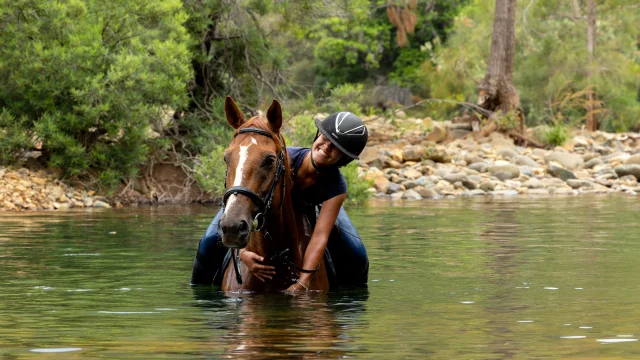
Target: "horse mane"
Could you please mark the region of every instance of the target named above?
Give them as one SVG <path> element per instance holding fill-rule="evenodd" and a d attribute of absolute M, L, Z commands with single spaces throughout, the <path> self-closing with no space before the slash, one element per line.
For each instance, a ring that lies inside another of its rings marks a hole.
<path fill-rule="evenodd" d="M 277 153 L 283 150 L 284 159 L 285 179 L 285 187 L 287 191 L 290 191 L 292 187 L 292 181 L 290 163 L 288 152 L 286 150 L 286 144 L 284 136 L 280 134 L 275 133 L 269 124 L 268 120 L 260 116 L 254 116 L 238 128 L 234 133 L 234 137 L 237 135 L 239 130 L 244 128 L 248 128 L 252 127 L 264 130 L 270 133 L 272 138 L 275 143 L 277 148 L 276 153 Z"/>

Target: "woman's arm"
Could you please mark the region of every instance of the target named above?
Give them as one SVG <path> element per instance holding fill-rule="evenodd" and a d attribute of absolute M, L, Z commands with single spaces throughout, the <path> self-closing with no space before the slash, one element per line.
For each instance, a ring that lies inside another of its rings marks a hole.
<path fill-rule="evenodd" d="M 317 268 L 324 254 L 325 249 L 327 245 L 329 236 L 333 228 L 341 207 L 346 198 L 346 194 L 341 194 L 323 202 L 311 239 L 304 254 L 303 269 L 313 269 Z M 305 287 L 308 287 L 314 274 L 308 273 L 301 273 L 299 280 L 302 285 L 298 283 L 293 284 L 288 290 L 305 290 Z"/>

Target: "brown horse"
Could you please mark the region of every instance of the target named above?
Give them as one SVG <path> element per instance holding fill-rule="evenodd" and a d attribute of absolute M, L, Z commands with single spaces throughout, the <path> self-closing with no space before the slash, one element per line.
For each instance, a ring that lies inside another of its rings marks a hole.
<path fill-rule="evenodd" d="M 225 183 L 227 190 L 223 198 L 224 213 L 220 219 L 220 227 L 223 244 L 232 249 L 232 262 L 227 268 L 222 283 L 223 291 L 281 291 L 287 288 L 298 279 L 300 271 L 311 271 L 315 273 L 309 286 L 310 290 L 328 291 L 329 283 L 323 260 L 317 269 L 302 269 L 304 256 L 309 240 L 305 230 L 303 216 L 293 210 L 291 195 L 292 181 L 289 160 L 283 138 L 280 133 L 282 122 L 282 111 L 279 102 L 274 99 L 266 114 L 266 119 L 260 116 L 253 117 L 247 121 L 232 98 L 227 97 L 225 101 L 225 112 L 228 123 L 236 130 L 232 140 L 224 155 L 227 168 Z M 243 248 L 261 255 L 265 260 L 265 264 L 276 266 L 276 273 L 271 280 L 261 281 L 250 273 L 247 267 L 238 260 L 238 251 Z"/>

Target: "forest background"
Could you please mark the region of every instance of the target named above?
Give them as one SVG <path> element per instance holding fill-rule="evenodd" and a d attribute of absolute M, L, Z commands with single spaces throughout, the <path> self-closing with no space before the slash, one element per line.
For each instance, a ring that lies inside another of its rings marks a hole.
<path fill-rule="evenodd" d="M 148 175 L 155 163 L 179 166 L 197 186 L 214 195 L 223 191 L 224 165 L 221 154 L 232 134 L 223 114 L 224 97 L 231 94 L 247 114 L 255 114 L 276 98 L 283 103 L 287 144 L 310 146 L 315 134 L 312 116 L 346 109 L 362 116 L 383 115 L 393 119 L 395 109 L 402 108 L 416 116 L 444 120 L 475 110 L 466 104 L 477 103 L 479 83 L 487 71 L 496 2 L 492 0 L 351 0 L 295 1 L 261 0 L 131 0 L 109 1 L 83 0 L 0 0 L 0 166 L 40 165 L 58 171 L 62 177 L 109 193 L 135 185 L 135 179 Z M 543 125 L 540 141 L 553 144 L 561 143 L 568 129 L 584 126 L 586 115 L 596 113 L 600 129 L 607 131 L 638 131 L 640 115 L 640 6 L 634 0 L 517 0 L 513 84 L 517 88 L 528 128 Z M 370 184 L 357 180 L 357 169 L 355 163 L 342 170 L 350 183 L 350 199 L 355 202 L 364 199 Z M 595 7 L 596 44 L 591 56 L 587 46 L 587 1 Z"/>

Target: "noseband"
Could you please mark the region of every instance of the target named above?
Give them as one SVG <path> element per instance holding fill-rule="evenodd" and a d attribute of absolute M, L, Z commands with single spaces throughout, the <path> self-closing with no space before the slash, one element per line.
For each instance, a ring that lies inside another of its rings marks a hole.
<path fill-rule="evenodd" d="M 252 190 L 242 186 L 234 186 L 227 189 L 223 196 L 222 203 L 223 213 L 228 199 L 232 195 L 237 195 L 241 194 L 250 198 L 260 210 L 253 220 L 251 231 L 262 231 L 267 239 L 270 243 L 271 238 L 268 232 L 263 230 L 265 222 L 265 215 L 270 211 L 276 188 L 282 177 L 281 187 L 282 189 L 281 194 L 283 194 L 285 184 L 284 177 L 285 168 L 284 159 L 284 146 L 282 146 L 277 158 L 276 172 L 272 183 L 269 190 L 264 198 Z M 272 134 L 266 130 L 250 127 L 239 129 L 235 136 L 244 133 L 255 133 L 272 138 Z M 237 262 L 237 258 L 239 255 L 239 251 L 236 255 L 232 249 L 232 257 L 236 274 L 236 281 L 241 285 L 242 279 Z M 282 198 L 276 212 L 277 214 L 282 207 L 283 199 Z M 227 181 L 227 174 L 225 174 L 225 188 Z"/>

